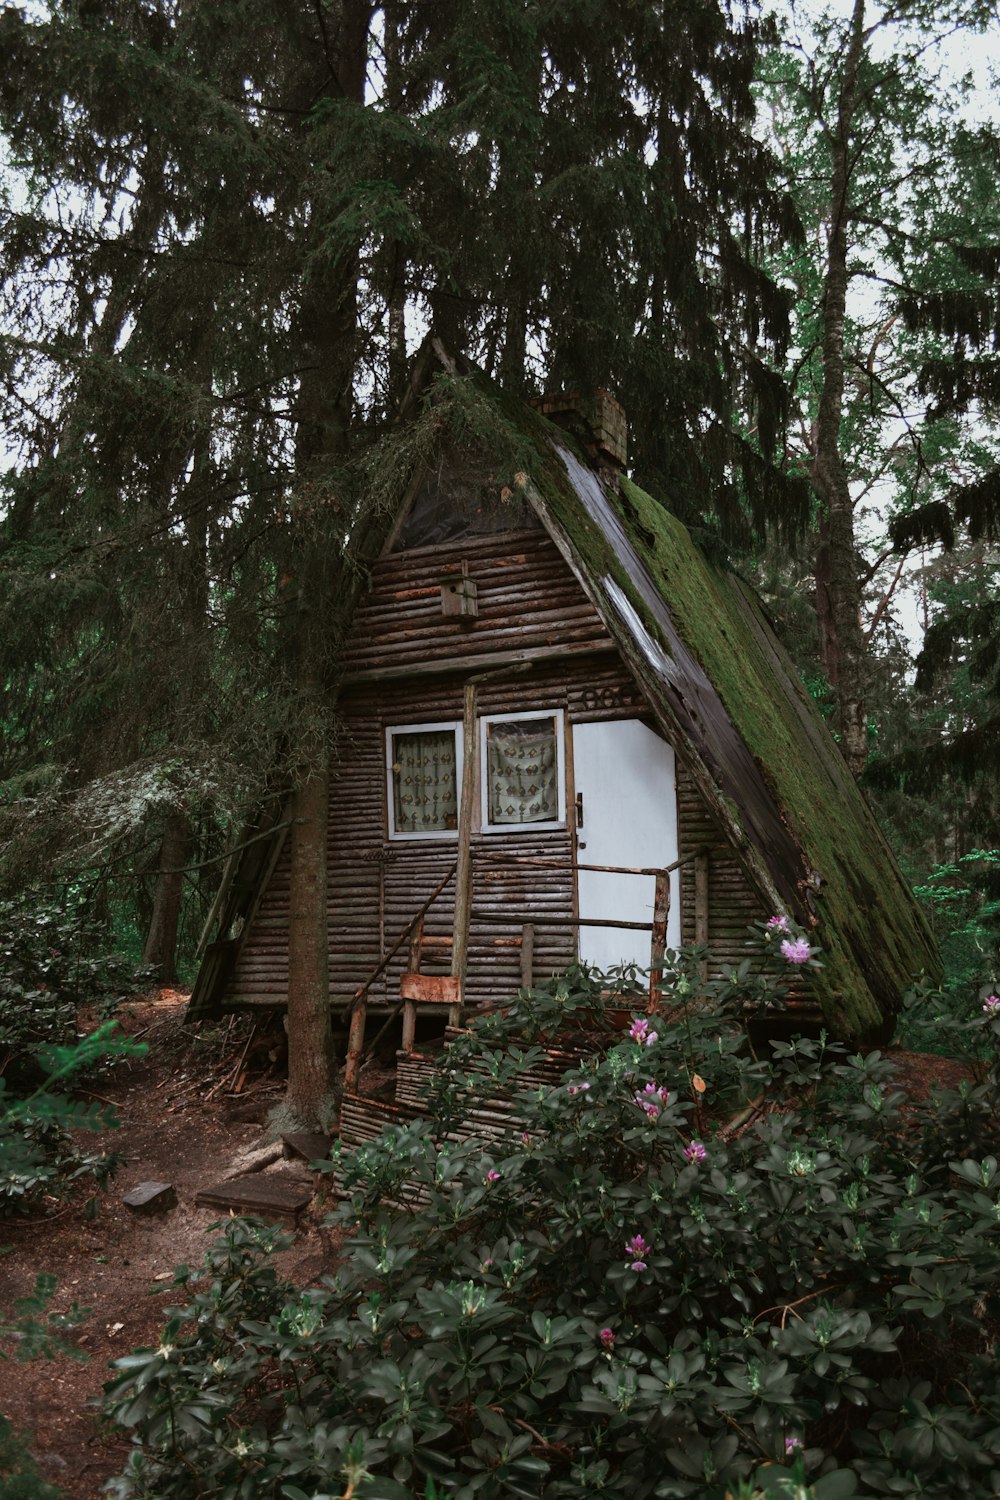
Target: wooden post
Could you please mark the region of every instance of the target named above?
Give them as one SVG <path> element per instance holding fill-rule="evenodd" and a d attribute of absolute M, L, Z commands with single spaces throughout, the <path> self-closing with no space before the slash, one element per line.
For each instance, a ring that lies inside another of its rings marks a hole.
<path fill-rule="evenodd" d="M 521 988 L 528 989 L 533 985 L 533 957 L 535 930 L 534 925 L 529 923 L 522 926 L 521 950 Z"/>
<path fill-rule="evenodd" d="M 656 875 L 654 900 L 649 987 L 648 1013 L 654 1012 L 658 1004 L 658 985 L 662 979 L 667 929 L 670 906 L 670 874 L 664 870 Z"/>
<path fill-rule="evenodd" d="M 472 895 L 472 860 L 471 839 L 475 808 L 477 781 L 477 684 L 470 680 L 465 684 L 463 724 L 463 782 L 458 827 L 458 853 L 456 881 L 454 927 L 451 974 L 459 980 L 460 990 L 464 989 L 467 967 Z M 448 1025 L 454 1027 L 461 1026 L 461 1001 L 449 1008 Z"/>
<path fill-rule="evenodd" d="M 707 852 L 703 851 L 696 856 L 694 864 L 694 886 L 695 890 L 694 903 L 694 941 L 697 946 L 707 946 L 709 935 L 709 858 Z M 701 977 L 704 982 L 707 978 L 707 962 L 703 961 L 700 966 Z"/>
<path fill-rule="evenodd" d="M 364 998 L 356 1004 L 351 1014 L 347 1055 L 345 1066 L 344 1085 L 345 1094 L 356 1092 L 365 1032 L 367 1007 Z"/>
<path fill-rule="evenodd" d="M 416 1002 L 406 998 L 403 1003 L 403 1016 L 401 1046 L 404 1053 L 412 1052 L 415 1038 Z M 419 973 L 420 969 L 423 943 L 424 916 L 421 916 L 414 926 L 410 942 L 408 965 L 409 971 Z"/>
<path fill-rule="evenodd" d="M 231 852 L 226 858 L 219 886 L 212 902 L 201 933 L 194 957 L 196 961 L 200 961 L 209 943 L 215 922 L 228 893 L 235 864 L 235 855 Z"/>

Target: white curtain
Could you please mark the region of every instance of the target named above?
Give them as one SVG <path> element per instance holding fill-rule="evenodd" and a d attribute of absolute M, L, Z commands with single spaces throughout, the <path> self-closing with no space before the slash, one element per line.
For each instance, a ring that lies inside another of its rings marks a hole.
<path fill-rule="evenodd" d="M 417 833 L 453 830 L 457 827 L 457 780 L 455 730 L 450 729 L 393 734 L 393 779 L 395 832 L 400 833 Z"/>
<path fill-rule="evenodd" d="M 558 820 L 559 813 L 557 744 L 554 718 L 488 724 L 487 729 L 487 764 L 489 821 L 491 825 L 517 825 Z"/>

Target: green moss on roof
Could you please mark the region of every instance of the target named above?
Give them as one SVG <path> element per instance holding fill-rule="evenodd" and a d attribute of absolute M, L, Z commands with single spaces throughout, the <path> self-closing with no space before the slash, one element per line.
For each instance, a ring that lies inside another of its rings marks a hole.
<path fill-rule="evenodd" d="M 708 562 L 679 522 L 635 485 L 623 480 L 618 510 L 634 545 L 670 607 L 678 631 L 710 676 L 728 713 L 757 762 L 794 839 L 823 882 L 816 904 L 826 965 L 817 987 L 825 1015 L 852 1031 L 870 1015 L 869 991 L 883 1012 L 891 1014 L 917 971 L 938 972 L 938 961 L 930 928 L 899 870 L 874 817 L 787 656 L 774 637 L 752 592 L 734 577 Z"/>

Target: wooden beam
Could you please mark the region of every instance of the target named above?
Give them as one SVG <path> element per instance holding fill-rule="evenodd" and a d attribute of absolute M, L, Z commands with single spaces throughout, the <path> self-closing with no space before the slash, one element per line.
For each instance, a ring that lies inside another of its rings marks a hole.
<path fill-rule="evenodd" d="M 650 867 L 623 867 L 580 863 L 576 863 L 574 868 L 583 871 L 657 877 L 664 872 L 668 874 L 697 859 L 699 850 L 666 866 Z M 475 859 L 503 863 L 513 863 L 549 869 L 567 869 L 570 864 L 569 858 L 554 860 L 476 849 Z"/>
<path fill-rule="evenodd" d="M 618 654 L 610 641 L 605 645 L 588 642 L 575 647 L 571 644 L 525 648 L 512 651 L 497 651 L 459 657 L 451 657 L 446 660 L 396 664 L 345 673 L 339 685 L 342 690 L 372 682 L 463 675 L 474 672 L 528 665 L 538 662 L 556 662 L 563 659 L 613 655 Z"/>
<path fill-rule="evenodd" d="M 637 922 L 614 919 L 586 918 L 571 916 L 551 916 L 547 914 L 510 912 L 473 909 L 470 914 L 475 920 L 510 925 L 526 925 L 554 927 L 592 927 L 636 930 L 650 932 L 652 922 Z"/>
<path fill-rule="evenodd" d="M 670 874 L 664 870 L 657 875 L 655 885 L 650 966 L 648 1012 L 652 1013 L 656 1010 L 658 1002 L 657 990 L 662 978 L 670 904 Z"/>

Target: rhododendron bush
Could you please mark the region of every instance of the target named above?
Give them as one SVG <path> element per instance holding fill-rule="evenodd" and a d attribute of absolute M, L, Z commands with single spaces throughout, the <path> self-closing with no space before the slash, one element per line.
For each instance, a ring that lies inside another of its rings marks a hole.
<path fill-rule="evenodd" d="M 135 1434 L 136 1450 L 114 1493 L 125 1498 L 453 1497 L 457 1500 L 678 1497 L 990 1496 L 1000 1489 L 1000 1379 L 994 1354 L 1000 1250 L 1000 1178 L 996 1158 L 1000 1006 L 973 996 L 960 1029 L 986 1059 L 963 1089 L 919 1108 L 894 1089 L 892 1064 L 878 1052 L 852 1056 L 821 1036 L 768 1041 L 760 1019 L 779 1005 L 786 977 L 821 959 L 785 918 L 757 931 L 753 960 L 714 983 L 700 980 L 704 952 L 670 955 L 655 1019 L 634 979 L 577 971 L 528 992 L 509 1010 L 480 1018 L 455 1044 L 427 1099 L 427 1118 L 339 1157 L 347 1198 L 334 1216 L 346 1231 L 341 1264 L 304 1290 L 283 1281 L 270 1258 L 280 1232 L 234 1220 L 203 1273 L 179 1270 L 161 1346 L 119 1360 L 108 1409 Z M 519 1092 L 518 1076 L 554 1039 L 570 1037 L 584 1056 L 558 1087 Z M 483 1098 L 516 1102 L 516 1125 L 488 1142 L 453 1139 L 456 1124 Z"/>

